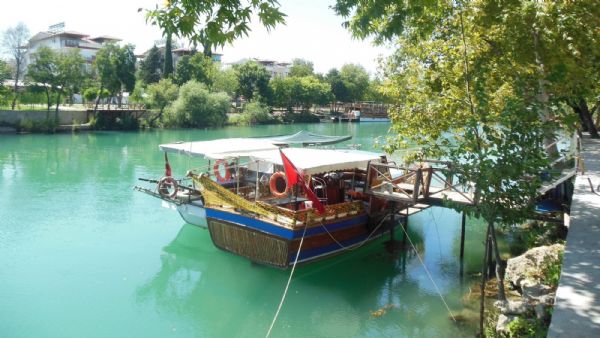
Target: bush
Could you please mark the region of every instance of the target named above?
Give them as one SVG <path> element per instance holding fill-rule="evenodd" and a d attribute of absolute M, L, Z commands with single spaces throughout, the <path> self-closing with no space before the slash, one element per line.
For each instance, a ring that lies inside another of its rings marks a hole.
<path fill-rule="evenodd" d="M 305 112 L 297 113 L 287 112 L 283 117 L 283 121 L 289 123 L 316 123 L 320 122 L 320 121 L 319 117 L 309 112 Z"/>
<path fill-rule="evenodd" d="M 53 119 L 49 119 L 40 121 L 35 121 L 27 119 L 22 119 L 19 123 L 17 127 L 18 131 L 23 132 L 54 132 L 58 126 L 58 122 Z"/>
<path fill-rule="evenodd" d="M 138 130 L 140 125 L 138 119 L 130 115 L 122 118 L 111 119 L 105 115 L 101 114 L 97 114 L 93 117 L 89 121 L 91 129 L 98 130 Z"/>
<path fill-rule="evenodd" d="M 91 102 L 95 101 L 99 91 L 99 88 L 95 87 L 89 87 L 91 88 L 87 88 L 83 93 L 83 97 L 87 102 Z M 101 92 L 100 98 L 106 98 L 110 96 L 110 92 L 106 89 L 103 89 L 102 94 Z"/>
<path fill-rule="evenodd" d="M 204 85 L 196 81 L 192 80 L 180 87 L 179 96 L 168 109 L 165 123 L 167 126 L 190 127 L 215 127 L 222 126 L 227 119 L 227 115 L 230 105 L 230 99 L 228 95 L 222 92 L 216 93 L 210 93 Z"/>
<path fill-rule="evenodd" d="M 267 124 L 274 123 L 277 121 L 270 113 L 269 107 L 265 105 L 258 101 L 253 101 L 246 104 L 243 109 L 243 113 L 239 117 L 236 122 L 238 124 L 248 125 L 255 124 Z"/>

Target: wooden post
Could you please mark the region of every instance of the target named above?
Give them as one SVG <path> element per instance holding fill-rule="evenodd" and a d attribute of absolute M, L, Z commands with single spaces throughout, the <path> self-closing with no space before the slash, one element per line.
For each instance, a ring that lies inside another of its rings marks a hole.
<path fill-rule="evenodd" d="M 498 247 L 495 233 L 494 222 L 489 223 L 491 243 L 494 250 L 494 254 L 496 262 L 496 266 L 495 271 L 498 284 L 499 296 L 500 300 L 504 301 L 506 299 L 504 287 L 504 278 L 502 270 L 501 261 Z"/>
<path fill-rule="evenodd" d="M 403 232 L 402 247 L 405 248 L 406 248 L 407 235 L 408 231 L 408 223 L 409 211 L 407 206 L 406 210 L 406 214 L 402 225 L 404 230 Z"/>
<path fill-rule="evenodd" d="M 260 191 L 259 190 L 259 163 L 260 162 L 256 161 L 256 181 L 255 199 L 256 202 L 258 200 Z"/>
<path fill-rule="evenodd" d="M 415 184 L 414 183 L 413 194 L 413 203 L 417 204 L 416 203 L 417 201 L 419 196 L 419 192 L 422 181 L 422 169 L 420 168 L 419 167 L 416 171 Z"/>
<path fill-rule="evenodd" d="M 466 215 L 464 211 L 462 212 L 461 223 L 461 227 L 460 248 L 460 274 L 461 278 L 463 276 L 464 264 L 464 251 L 465 233 L 466 219 Z"/>
<path fill-rule="evenodd" d="M 460 260 L 462 263 L 464 256 L 464 248 L 465 234 L 466 220 L 466 216 L 465 212 L 462 212 L 461 223 L 461 229 L 460 248 Z"/>

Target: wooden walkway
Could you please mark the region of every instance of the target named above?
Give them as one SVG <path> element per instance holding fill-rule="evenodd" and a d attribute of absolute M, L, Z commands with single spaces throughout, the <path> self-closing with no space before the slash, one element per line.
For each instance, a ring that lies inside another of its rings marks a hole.
<path fill-rule="evenodd" d="M 560 280 L 556 295 L 553 315 L 549 330 L 548 337 L 600 337 L 600 192 L 598 192 L 600 184 L 600 140 L 594 140 L 584 137 L 581 155 L 584 166 L 584 172 L 576 177 L 570 217 L 570 223 L 566 243 Z"/>

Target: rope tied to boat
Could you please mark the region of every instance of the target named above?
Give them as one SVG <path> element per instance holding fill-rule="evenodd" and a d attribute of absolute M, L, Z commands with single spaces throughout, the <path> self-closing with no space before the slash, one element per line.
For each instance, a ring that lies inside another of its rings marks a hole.
<path fill-rule="evenodd" d="M 294 262 L 287 282 L 285 287 L 284 292 L 280 301 L 276 312 L 266 335 L 266 338 L 268 338 L 270 335 L 281 310 L 289 289 L 294 272 L 299 259 L 300 254 L 305 236 L 308 222 L 305 222 L 305 224 L 301 239 L 298 248 Z"/>
<path fill-rule="evenodd" d="M 453 321 L 455 322 L 457 321 L 454 315 L 442 294 L 439 288 L 432 277 L 431 274 L 425 264 L 412 241 L 405 228 L 401 227 L 404 233 L 415 253 L 418 259 L 423 267 L 434 287 L 436 291 L 440 297 L 443 303 L 450 315 Z"/>
<path fill-rule="evenodd" d="M 320 224 L 330 237 L 340 248 L 344 250 L 351 251 L 359 248 L 363 246 L 376 232 L 387 218 L 392 215 L 391 213 L 384 216 L 379 223 L 369 235 L 361 242 L 347 246 L 345 246 L 338 241 L 329 231 L 323 222 L 322 220 Z"/>

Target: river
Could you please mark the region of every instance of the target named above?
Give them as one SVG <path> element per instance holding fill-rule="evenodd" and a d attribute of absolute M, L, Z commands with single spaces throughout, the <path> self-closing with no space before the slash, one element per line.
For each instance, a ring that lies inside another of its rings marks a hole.
<path fill-rule="evenodd" d="M 387 133 L 389 125 L 385 123 L 281 125 L 198 130 L 168 130 L 133 132 L 101 132 L 73 134 L 0 136 L 0 337 L 264 337 L 272 320 L 290 272 L 257 265 L 214 247 L 207 231 L 185 223 L 174 210 L 162 208 L 159 200 L 133 190 L 138 177 L 159 177 L 164 171 L 164 160 L 157 144 L 183 140 L 205 140 L 214 138 L 289 134 L 302 129 L 329 135 L 353 134 L 354 138 L 346 143 L 359 144 L 361 150 L 373 150 L 379 137 Z M 426 271 L 431 275 L 453 314 L 469 312 L 462 300 L 481 265 L 483 228 L 479 222 L 469 220 L 466 233 L 465 278 L 459 276 L 460 215 L 449 209 L 431 208 L 409 218 L 410 236 L 424 262 L 424 267 L 413 250 L 406 254 L 390 254 L 379 241 L 340 256 L 298 268 L 271 337 L 451 337 L 474 336 L 475 322 L 454 322 Z M 175 176 L 182 176 L 189 167 L 197 166 L 197 160 L 173 155 L 169 157 Z"/>

